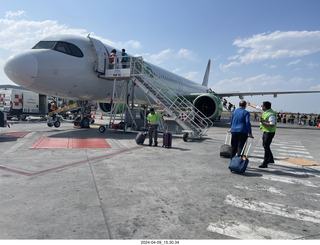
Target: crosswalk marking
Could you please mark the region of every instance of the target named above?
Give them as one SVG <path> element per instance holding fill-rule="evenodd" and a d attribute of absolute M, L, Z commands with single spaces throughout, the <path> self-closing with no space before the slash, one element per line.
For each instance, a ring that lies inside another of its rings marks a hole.
<path fill-rule="evenodd" d="M 297 141 L 291 143 L 280 141 L 276 141 L 271 144 L 271 149 L 275 158 L 303 158 L 312 159 L 314 158 L 302 144 L 301 142 Z M 263 157 L 264 155 L 264 149 L 262 145 L 262 141 L 260 140 L 259 140 L 256 145 L 254 150 L 253 151 L 253 157 Z"/>
<path fill-rule="evenodd" d="M 238 238 L 239 239 L 249 240 L 254 239 L 296 239 L 302 236 L 300 235 L 294 234 L 281 231 L 262 227 L 257 226 L 252 224 L 240 223 L 237 221 L 228 220 L 226 221 L 221 221 L 221 220 L 215 223 L 210 223 L 207 229 L 209 231 L 214 232 L 225 235 Z"/>
<path fill-rule="evenodd" d="M 248 190 L 253 191 L 257 190 L 260 191 L 266 191 L 273 194 L 283 196 L 287 196 L 279 190 L 278 190 L 275 188 L 271 186 L 262 186 L 264 185 L 255 186 L 255 188 L 246 186 L 239 184 L 235 184 L 234 187 L 238 189 Z"/>
<path fill-rule="evenodd" d="M 304 209 L 300 209 L 296 207 L 287 207 L 284 205 L 270 202 L 268 203 L 260 202 L 252 200 L 244 199 L 235 196 L 230 193 L 226 198 L 224 202 L 229 205 L 236 207 L 264 213 L 269 214 L 290 218 L 303 221 L 308 221 L 316 223 L 320 223 L 320 211 Z"/>
<path fill-rule="evenodd" d="M 273 142 L 271 147 L 275 160 L 275 164 L 270 164 L 270 168 L 263 170 L 259 179 L 254 185 L 246 185 L 245 182 L 238 182 L 233 185 L 234 190 L 239 189 L 241 193 L 256 192 L 263 192 L 267 194 L 268 198 L 267 201 L 261 201 L 254 198 L 248 198 L 248 194 L 242 197 L 233 194 L 229 194 L 225 197 L 224 204 L 233 207 L 234 210 L 240 209 L 247 210 L 256 216 L 255 212 L 271 215 L 281 217 L 281 219 L 287 218 L 289 223 L 295 220 L 320 224 L 320 210 L 316 207 L 320 200 L 320 193 L 319 191 L 320 183 L 319 179 L 320 175 L 318 171 L 309 171 L 310 167 L 306 168 L 287 162 L 283 159 L 295 159 L 299 158 L 299 163 L 305 161 L 309 161 L 314 158 L 307 149 L 299 141 L 293 142 L 286 142 L 282 140 Z M 224 220 L 222 215 L 220 219 L 208 224 L 207 229 L 209 231 L 240 239 L 303 239 L 304 233 L 299 234 L 297 233 L 293 234 L 281 229 L 271 229 L 267 227 L 260 227 L 260 222 L 245 223 L 241 220 Z M 289 185 L 295 185 L 300 188 L 304 188 L 308 191 L 303 192 L 305 200 L 312 204 L 310 209 L 297 206 L 293 206 L 289 203 L 280 201 L 280 203 L 270 202 L 268 200 L 281 200 L 279 196 L 288 198 L 292 195 L 292 191 L 295 186 L 288 188 L 289 192 L 286 191 Z M 250 167 L 254 168 L 256 163 L 262 162 L 264 157 L 264 150 L 260 139 L 252 149 L 252 154 L 249 154 L 249 171 Z M 272 198 L 272 194 L 279 197 L 277 199 Z M 277 189 L 278 185 L 281 190 Z M 250 166 L 251 162 L 254 166 Z"/>
<path fill-rule="evenodd" d="M 261 178 L 268 180 L 276 181 L 281 182 L 293 184 L 301 184 L 310 187 L 320 187 L 320 184 L 306 180 L 302 180 L 294 178 L 292 178 L 281 176 L 268 175 L 268 176 L 263 175 Z"/>
<path fill-rule="evenodd" d="M 275 151 L 279 152 L 294 153 L 305 154 L 310 155 L 310 153 L 308 151 L 304 150 L 303 151 L 299 150 L 292 150 L 284 149 L 280 148 L 282 149 L 276 149 Z M 255 149 L 254 152 L 264 152 L 264 149 L 260 148 L 262 149 Z"/>

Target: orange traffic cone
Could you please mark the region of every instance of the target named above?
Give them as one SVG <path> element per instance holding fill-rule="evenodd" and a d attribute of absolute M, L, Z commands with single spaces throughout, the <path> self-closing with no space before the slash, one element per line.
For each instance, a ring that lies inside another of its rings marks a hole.
<path fill-rule="evenodd" d="M 92 117 L 94 120 L 95 118 L 96 110 L 95 112 L 94 110 Z"/>
<path fill-rule="evenodd" d="M 103 117 L 102 112 L 100 118 L 102 121 Z"/>

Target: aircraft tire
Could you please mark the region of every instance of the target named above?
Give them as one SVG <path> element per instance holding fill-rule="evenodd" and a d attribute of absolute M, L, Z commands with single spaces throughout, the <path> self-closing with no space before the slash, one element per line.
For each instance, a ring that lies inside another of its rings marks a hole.
<path fill-rule="evenodd" d="M 61 124 L 60 121 L 55 121 L 53 125 L 55 125 L 53 126 L 57 128 L 60 127 Z"/>
<path fill-rule="evenodd" d="M 53 127 L 53 124 L 51 123 L 47 123 L 48 128 L 49 127 Z"/>
<path fill-rule="evenodd" d="M 90 126 L 89 125 L 90 123 L 88 118 L 86 117 L 84 117 L 81 121 L 80 125 L 82 129 L 83 128 L 89 128 Z"/>

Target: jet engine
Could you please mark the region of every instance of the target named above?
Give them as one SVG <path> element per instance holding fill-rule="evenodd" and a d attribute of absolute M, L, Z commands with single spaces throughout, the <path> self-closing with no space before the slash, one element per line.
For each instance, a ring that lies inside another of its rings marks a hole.
<path fill-rule="evenodd" d="M 219 98 L 212 94 L 201 94 L 194 99 L 193 103 L 196 108 L 200 111 L 208 118 L 213 121 L 220 116 L 220 115 L 222 111 L 222 106 L 221 101 Z"/>
<path fill-rule="evenodd" d="M 99 108 L 104 112 L 109 112 L 111 109 L 111 103 L 99 103 Z"/>
<path fill-rule="evenodd" d="M 104 112 L 110 112 L 111 110 L 112 104 L 110 103 L 104 103 L 100 102 L 99 105 L 100 109 Z M 118 105 L 114 105 L 114 109 L 113 109 L 115 113 L 116 107 L 117 109 L 116 113 L 118 114 L 123 113 L 124 113 L 125 107 L 125 105 L 124 104 L 120 104 Z"/>

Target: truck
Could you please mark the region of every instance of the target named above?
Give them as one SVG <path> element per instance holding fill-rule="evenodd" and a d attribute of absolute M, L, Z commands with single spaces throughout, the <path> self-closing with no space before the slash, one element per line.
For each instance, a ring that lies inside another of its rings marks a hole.
<path fill-rule="evenodd" d="M 47 96 L 43 95 L 17 87 L 18 88 L 12 88 L 0 88 L 0 110 L 7 113 L 8 120 L 12 119 L 14 116 L 20 120 L 25 120 L 27 116 L 44 116 L 48 111 L 48 107 Z"/>

